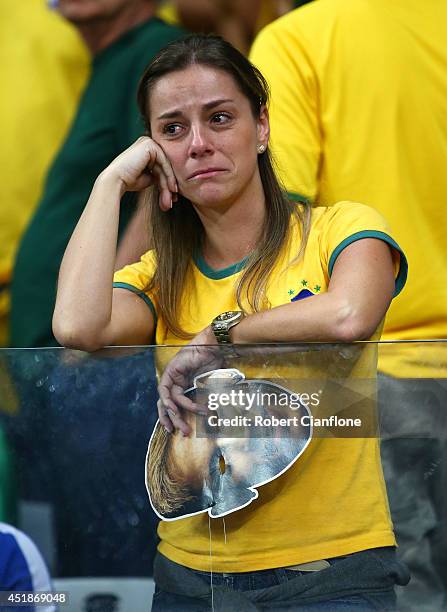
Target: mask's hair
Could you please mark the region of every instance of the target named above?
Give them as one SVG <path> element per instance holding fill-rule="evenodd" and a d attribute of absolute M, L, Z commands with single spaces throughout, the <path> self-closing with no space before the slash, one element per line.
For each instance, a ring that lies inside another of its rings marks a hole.
<path fill-rule="evenodd" d="M 171 443 L 173 438 L 173 434 L 169 434 L 160 424 L 156 428 L 151 442 L 150 451 L 147 461 L 147 483 L 151 499 L 154 506 L 161 515 L 168 516 L 179 510 L 186 503 L 194 497 L 189 493 L 189 489 L 183 478 L 179 475 L 176 465 L 171 456 Z"/>

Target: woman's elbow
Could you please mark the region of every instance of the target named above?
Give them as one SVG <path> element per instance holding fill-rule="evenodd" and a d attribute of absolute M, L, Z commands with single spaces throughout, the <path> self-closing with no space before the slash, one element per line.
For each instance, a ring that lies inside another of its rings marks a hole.
<path fill-rule="evenodd" d="M 52 324 L 53 332 L 56 339 L 63 347 L 88 352 L 93 352 L 103 347 L 103 345 L 96 336 L 97 335 L 88 330 L 80 328 L 79 326 L 73 325 L 54 316 Z"/>
<path fill-rule="evenodd" d="M 372 320 L 365 316 L 364 313 L 348 304 L 346 304 L 341 307 L 336 320 L 335 331 L 336 341 L 343 343 L 351 343 L 357 341 L 368 340 L 372 336 L 379 325 L 380 321 Z"/>

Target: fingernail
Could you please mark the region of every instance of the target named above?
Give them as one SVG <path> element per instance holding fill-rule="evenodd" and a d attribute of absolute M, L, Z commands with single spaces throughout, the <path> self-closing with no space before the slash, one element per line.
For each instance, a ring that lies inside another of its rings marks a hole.
<path fill-rule="evenodd" d="M 170 207 L 172 210 L 173 206 L 173 200 L 171 195 L 170 202 Z"/>
<path fill-rule="evenodd" d="M 168 412 L 170 416 L 175 417 L 176 417 L 176 413 L 171 409 L 168 408 L 167 411 Z"/>
<path fill-rule="evenodd" d="M 166 426 L 164 426 L 165 431 L 170 434 L 172 433 L 172 429 L 170 429 Z"/>

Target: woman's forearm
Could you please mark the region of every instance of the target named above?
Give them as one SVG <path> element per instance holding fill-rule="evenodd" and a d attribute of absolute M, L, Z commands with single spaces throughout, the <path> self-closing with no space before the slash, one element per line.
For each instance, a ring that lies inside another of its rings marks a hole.
<path fill-rule="evenodd" d="M 141 192 L 156 183 L 160 192 L 159 203 L 162 210 L 170 210 L 173 194 L 178 192 L 178 186 L 170 163 L 160 146 L 150 138 L 145 136 L 137 139 L 131 146 L 116 157 L 97 179 L 88 202 L 68 245 L 61 264 L 56 304 L 53 320 L 53 330 L 56 338 L 62 345 L 87 350 L 95 350 L 107 344 L 145 342 L 152 336 L 152 326 L 149 322 L 146 310 L 139 298 L 129 300 L 129 294 L 113 302 L 112 284 L 115 261 L 119 220 L 120 197 L 127 191 Z"/>
<path fill-rule="evenodd" d="M 120 179 L 111 173 L 104 172 L 97 179 L 88 202 L 71 238 L 65 252 L 60 269 L 56 304 L 53 320 L 53 330 L 58 341 L 65 346 L 81 347 L 95 341 L 95 336 L 99 336 L 110 320 L 112 307 L 112 286 L 118 230 L 120 201 L 124 188 Z"/>
<path fill-rule="evenodd" d="M 117 250 L 115 262 L 115 270 L 119 270 L 129 264 L 139 260 L 142 255 L 148 251 L 151 247 L 149 236 L 147 230 L 148 222 L 147 209 L 144 205 L 144 199 L 140 198 L 136 209 L 128 223 L 125 230 L 120 238 Z"/>
<path fill-rule="evenodd" d="M 326 293 L 298 302 L 287 304 L 246 317 L 230 331 L 231 338 L 234 343 L 310 342 L 351 342 L 357 340 L 366 339 L 371 336 L 375 329 L 364 324 L 362 330 L 362 320 L 354 306 L 344 299 Z"/>

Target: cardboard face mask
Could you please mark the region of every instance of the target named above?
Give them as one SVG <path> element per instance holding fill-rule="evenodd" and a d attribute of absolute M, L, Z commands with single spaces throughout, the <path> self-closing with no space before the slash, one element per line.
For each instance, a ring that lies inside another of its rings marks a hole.
<path fill-rule="evenodd" d="M 312 427 L 309 409 L 299 401 L 298 396 L 280 385 L 265 380 L 246 380 L 243 373 L 235 369 L 211 370 L 196 377 L 193 386 L 184 393 L 193 400 L 208 409 L 205 417 L 189 412 L 182 415 L 193 430 L 189 437 L 185 437 L 178 431 L 169 435 L 158 421 L 150 440 L 146 460 L 146 484 L 151 504 L 157 515 L 164 520 L 174 520 L 205 512 L 215 518 L 234 512 L 253 502 L 258 496 L 257 488 L 275 479 L 291 467 L 308 446 L 312 436 Z"/>

